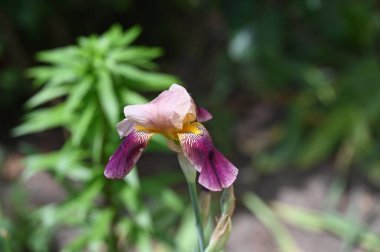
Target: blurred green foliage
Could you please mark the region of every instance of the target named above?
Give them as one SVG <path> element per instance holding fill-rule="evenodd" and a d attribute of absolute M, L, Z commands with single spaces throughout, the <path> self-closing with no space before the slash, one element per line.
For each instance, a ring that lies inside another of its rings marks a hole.
<path fill-rule="evenodd" d="M 378 10 L 375 1 L 280 1 L 253 1 L 243 0 L 236 3 L 224 1 L 222 6 L 226 14 L 231 33 L 228 50 L 228 72 L 233 76 L 237 87 L 251 93 L 261 101 L 273 103 L 285 116 L 285 120 L 277 120 L 281 134 L 271 145 L 254 153 L 253 163 L 256 168 L 263 171 L 272 171 L 288 165 L 310 168 L 333 156 L 336 168 L 345 170 L 349 167 L 358 166 L 363 174 L 376 184 L 380 183 L 379 150 L 378 146 L 380 109 L 380 76 L 380 61 L 377 55 L 380 27 Z"/>
<path fill-rule="evenodd" d="M 130 45 L 140 33 L 140 27 L 133 27 L 125 33 L 120 26 L 115 25 L 102 35 L 79 38 L 77 45 L 42 52 L 37 55 L 38 60 L 46 64 L 29 70 L 28 74 L 40 89 L 26 104 L 30 112 L 26 115 L 24 123 L 14 129 L 15 135 L 23 135 L 60 127 L 64 130 L 66 137 L 65 142 L 61 149 L 49 153 L 29 155 L 25 160 L 26 166 L 24 177 L 28 177 L 38 171 L 45 170 L 51 172 L 67 192 L 67 199 L 62 203 L 43 206 L 30 215 L 31 228 L 37 228 L 27 238 L 27 243 L 33 251 L 50 251 L 49 246 L 55 229 L 63 226 L 74 228 L 81 234 L 64 247 L 64 251 L 99 251 L 103 249 L 111 251 L 124 251 L 132 247 L 137 247 L 139 251 L 152 251 L 153 241 L 163 246 L 175 248 L 176 244 L 167 238 L 174 234 L 173 224 L 179 219 L 179 215 L 185 207 L 183 200 L 167 186 L 179 179 L 175 174 L 163 174 L 165 179 L 150 181 L 142 189 L 136 169 L 123 181 L 109 181 L 103 177 L 104 165 L 120 141 L 115 130 L 115 125 L 122 117 L 122 105 L 147 102 L 141 91 L 158 91 L 166 88 L 172 83 L 178 81 L 175 77 L 153 71 L 158 67 L 152 61 L 161 55 L 162 51 L 158 48 Z M 156 139 L 157 146 L 161 146 L 162 139 Z"/>
<path fill-rule="evenodd" d="M 295 227 L 312 232 L 328 232 L 342 239 L 343 245 L 341 251 L 353 251 L 358 248 L 368 251 L 379 251 L 380 241 L 379 234 L 371 230 L 371 223 L 367 220 L 359 220 L 358 201 L 350 198 L 348 210 L 344 213 L 337 211 L 338 205 L 338 199 L 334 204 L 333 208 L 322 211 L 318 211 L 290 205 L 290 204 L 279 202 L 272 202 L 271 207 L 267 206 L 258 196 L 253 193 L 246 193 L 243 200 L 245 205 L 271 233 L 276 241 L 279 251 L 301 251 L 295 240 L 280 221 L 281 220 Z M 350 210 L 356 206 L 355 212 L 349 213 Z"/>

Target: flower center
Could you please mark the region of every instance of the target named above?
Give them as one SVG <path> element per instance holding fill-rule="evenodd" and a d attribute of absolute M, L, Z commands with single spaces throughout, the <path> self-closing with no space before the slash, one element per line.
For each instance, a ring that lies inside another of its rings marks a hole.
<path fill-rule="evenodd" d="M 198 126 L 201 123 L 194 121 L 196 122 L 189 122 L 184 124 L 181 130 L 174 129 L 170 129 L 165 130 L 157 128 L 149 128 L 139 125 L 137 125 L 134 127 L 136 131 L 153 133 L 156 134 L 160 134 L 167 138 L 168 139 L 173 141 L 178 144 L 179 140 L 178 133 L 191 133 L 197 135 L 202 133 Z"/>

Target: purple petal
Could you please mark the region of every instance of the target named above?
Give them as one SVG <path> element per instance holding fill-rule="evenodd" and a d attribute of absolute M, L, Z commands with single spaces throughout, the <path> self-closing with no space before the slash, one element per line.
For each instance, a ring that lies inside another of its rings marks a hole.
<path fill-rule="evenodd" d="M 213 145 L 210 135 L 202 124 L 198 123 L 193 123 L 185 128 L 184 131 L 178 134 L 180 143 L 184 153 L 191 163 L 200 173 L 198 182 L 211 191 L 219 191 L 230 186 L 235 180 L 238 173 L 238 169 L 221 154 Z"/>
<path fill-rule="evenodd" d="M 219 191 L 232 185 L 236 178 L 238 173 L 238 169 L 230 162 L 215 148 L 214 148 L 208 152 L 207 157 L 207 161 L 205 162 L 199 177 L 198 182 L 202 185 L 208 189 L 212 191 Z"/>
<path fill-rule="evenodd" d="M 105 177 L 112 179 L 121 179 L 125 177 L 132 169 L 141 155 L 143 150 L 147 145 L 150 138 L 153 134 L 148 132 L 142 131 L 137 131 L 133 130 L 130 134 L 125 137 L 120 145 L 113 155 L 111 156 L 107 165 L 104 172 Z"/>
<path fill-rule="evenodd" d="M 198 106 L 197 109 L 197 121 L 200 122 L 204 122 L 209 120 L 212 119 L 213 116 L 212 115 L 210 112 L 203 108 Z"/>

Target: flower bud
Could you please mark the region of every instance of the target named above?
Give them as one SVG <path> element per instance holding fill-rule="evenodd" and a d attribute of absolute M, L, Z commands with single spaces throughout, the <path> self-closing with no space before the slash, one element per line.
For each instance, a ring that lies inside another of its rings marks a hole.
<path fill-rule="evenodd" d="M 232 186 L 224 190 L 221 200 L 221 210 L 222 214 L 213 232 L 209 243 L 205 251 L 206 252 L 216 252 L 220 251 L 224 248 L 227 241 L 231 232 L 232 225 L 231 221 L 231 217 L 233 213 L 235 206 L 235 198 L 233 188 Z"/>

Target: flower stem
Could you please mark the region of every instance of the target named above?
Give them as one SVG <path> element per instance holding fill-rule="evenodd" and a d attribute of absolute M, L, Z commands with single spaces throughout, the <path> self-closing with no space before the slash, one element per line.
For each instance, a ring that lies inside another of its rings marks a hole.
<path fill-rule="evenodd" d="M 199 203 L 196 188 L 196 186 L 194 182 L 189 182 L 188 185 L 192 206 L 194 212 L 196 223 L 197 232 L 198 238 L 199 250 L 200 252 L 204 252 L 205 247 L 205 243 L 203 231 L 203 228 L 201 220 L 201 216 L 199 207 Z"/>

